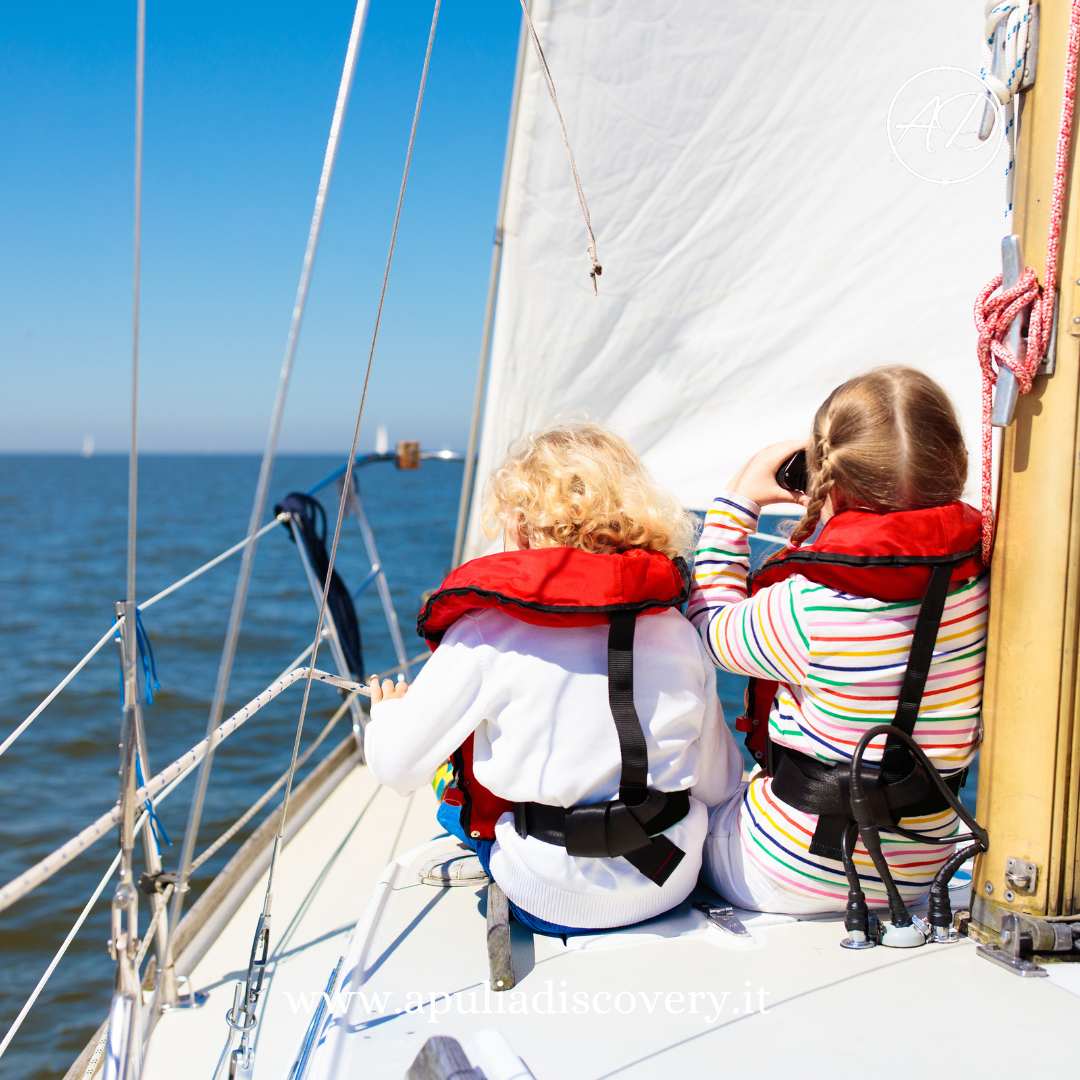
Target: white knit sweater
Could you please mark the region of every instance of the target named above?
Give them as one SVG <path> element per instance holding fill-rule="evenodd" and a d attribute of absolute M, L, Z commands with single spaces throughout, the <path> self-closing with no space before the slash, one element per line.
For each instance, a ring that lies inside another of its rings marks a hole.
<path fill-rule="evenodd" d="M 619 745 L 607 698 L 607 627 L 551 628 L 527 624 L 494 609 L 458 619 L 404 698 L 375 704 L 366 737 L 367 760 L 376 778 L 404 794 L 428 783 L 436 768 L 474 731 L 474 772 L 481 783 L 504 799 L 566 806 L 617 798 L 620 767 Z M 517 835 L 510 814 L 499 819 L 491 861 L 492 874 L 511 900 L 536 917 L 567 926 L 597 928 L 626 925 L 660 914 L 684 900 L 696 884 L 707 827 L 707 808 L 727 800 L 740 784 L 741 764 L 737 748 L 722 718 L 713 669 L 691 624 L 671 610 L 638 618 L 634 650 L 634 701 L 647 738 L 650 786 L 667 792 L 693 787 L 690 814 L 665 833 L 687 856 L 661 888 L 623 860 L 573 857 L 560 847 Z"/>

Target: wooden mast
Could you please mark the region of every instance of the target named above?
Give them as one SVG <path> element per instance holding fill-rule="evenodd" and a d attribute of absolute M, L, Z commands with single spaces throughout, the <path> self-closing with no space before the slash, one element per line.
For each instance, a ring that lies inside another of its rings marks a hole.
<path fill-rule="evenodd" d="M 1080 865 L 1077 845 L 1080 811 L 1080 683 L 1077 660 L 1080 623 L 1080 199 L 1073 169 L 1063 224 L 1055 374 L 1037 378 L 1032 393 L 1020 399 L 1016 421 L 1005 433 L 1002 453 L 998 535 L 993 559 L 989 643 L 984 705 L 985 739 L 981 753 L 977 815 L 990 831 L 991 849 L 978 860 L 973 881 L 972 916 L 976 931 L 996 932 L 1002 916 L 1012 911 L 1051 917 L 1080 913 Z M 1039 46 L 1035 86 L 1026 94 L 1017 160 L 1016 229 L 1022 238 L 1024 261 L 1043 275 L 1056 148 L 1059 134 L 1071 0 L 1041 0 Z M 1035 881 L 1024 882 L 1027 864 L 1035 864 Z"/>

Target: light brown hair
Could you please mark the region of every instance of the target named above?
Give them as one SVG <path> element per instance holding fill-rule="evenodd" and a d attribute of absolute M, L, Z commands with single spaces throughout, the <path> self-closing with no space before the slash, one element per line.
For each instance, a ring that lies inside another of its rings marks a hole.
<path fill-rule="evenodd" d="M 635 548 L 654 550 L 672 557 L 686 555 L 693 544 L 697 524 L 672 496 L 659 489 L 635 453 L 623 439 L 593 423 L 557 426 L 524 438 L 490 480 L 485 520 L 490 535 L 502 529 L 530 548 L 566 546 L 597 553 L 613 553 Z"/>
<path fill-rule="evenodd" d="M 881 512 L 943 505 L 960 499 L 967 476 L 967 453 L 955 411 L 945 392 L 932 378 L 910 367 L 892 366 L 879 368 L 849 380 L 835 389 L 817 411 L 807 452 L 808 482 L 806 514 L 791 533 L 791 544 L 798 545 L 815 531 L 830 495 L 834 511 L 859 508 Z"/>

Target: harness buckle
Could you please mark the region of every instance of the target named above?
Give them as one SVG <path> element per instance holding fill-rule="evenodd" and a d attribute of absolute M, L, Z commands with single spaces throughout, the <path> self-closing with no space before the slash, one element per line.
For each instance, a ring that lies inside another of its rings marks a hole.
<path fill-rule="evenodd" d="M 621 799 L 601 804 L 582 805 L 566 809 L 565 817 L 566 850 L 570 855 L 605 858 L 623 856 L 644 847 L 650 843 L 648 825 L 655 820 L 666 804 L 667 795 L 650 788 L 641 803 L 629 804 Z"/>

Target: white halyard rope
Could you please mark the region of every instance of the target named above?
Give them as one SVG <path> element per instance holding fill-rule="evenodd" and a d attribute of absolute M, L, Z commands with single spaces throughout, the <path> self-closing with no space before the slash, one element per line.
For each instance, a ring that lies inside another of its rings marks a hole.
<path fill-rule="evenodd" d="M 985 39 L 990 52 L 989 65 L 980 69 L 980 77 L 987 89 L 1001 105 L 1009 154 L 1006 170 L 1006 217 L 1013 211 L 1020 98 L 1020 93 L 1029 85 L 1028 54 L 1035 4 L 1034 0 L 988 0 L 986 6 Z M 981 133 L 984 137 L 989 136 L 994 117 L 992 112 Z"/>
<path fill-rule="evenodd" d="M 556 87 L 539 37 L 533 23 L 527 0 L 520 0 L 522 10 L 550 96 L 558 118 L 563 143 L 568 157 L 572 175 L 587 234 L 587 249 L 591 265 L 590 275 L 595 293 L 598 287 L 598 279 L 602 273 L 591 216 L 571 145 L 565 121 L 558 98 Z"/>

